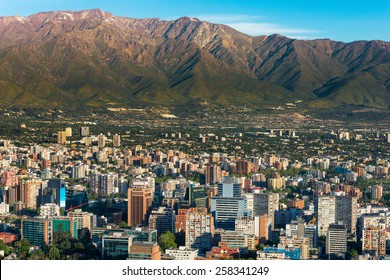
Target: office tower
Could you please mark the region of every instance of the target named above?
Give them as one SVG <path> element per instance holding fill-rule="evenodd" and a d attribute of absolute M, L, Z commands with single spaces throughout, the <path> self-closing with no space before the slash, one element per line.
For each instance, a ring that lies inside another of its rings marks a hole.
<path fill-rule="evenodd" d="M 120 147 L 121 145 L 121 139 L 120 135 L 116 134 L 113 136 L 113 147 Z"/>
<path fill-rule="evenodd" d="M 59 208 L 65 209 L 66 203 L 66 182 L 60 179 L 49 179 L 48 184 L 48 188 L 53 190 L 55 194 L 55 203 L 61 207 Z"/>
<path fill-rule="evenodd" d="M 326 254 L 329 255 L 342 255 L 346 253 L 347 251 L 347 229 L 346 225 L 338 224 L 330 224 L 327 229 L 326 242 Z"/>
<path fill-rule="evenodd" d="M 64 131 L 58 131 L 57 138 L 57 142 L 58 144 L 65 145 L 66 143 L 66 132 Z"/>
<path fill-rule="evenodd" d="M 89 127 L 83 126 L 84 127 L 80 127 L 80 134 L 82 137 L 89 136 Z"/>
<path fill-rule="evenodd" d="M 186 214 L 186 221 L 185 244 L 186 248 L 196 248 L 202 251 L 209 250 L 212 246 L 212 239 L 214 232 L 214 223 L 212 215 L 208 213 L 206 208 L 190 208 Z"/>
<path fill-rule="evenodd" d="M 119 259 L 117 258 L 127 259 L 134 237 L 127 232 L 109 232 L 102 236 L 102 259 L 110 259 L 114 258 Z"/>
<path fill-rule="evenodd" d="M 65 133 L 66 137 L 72 137 L 72 128 L 70 127 L 68 127 L 65 129 Z"/>
<path fill-rule="evenodd" d="M 39 190 L 40 190 L 42 186 L 42 182 L 37 180 L 29 180 L 25 181 L 21 181 L 19 182 L 18 193 L 19 199 L 21 202 L 26 204 L 26 208 L 32 209 L 36 209 L 37 207 L 37 198 L 39 195 Z"/>
<path fill-rule="evenodd" d="M 158 233 L 159 236 L 164 233 L 168 231 L 172 232 L 170 233 L 175 233 L 175 213 L 173 209 L 164 207 L 160 207 L 157 209 L 153 209 L 149 217 L 149 228 L 152 229 L 156 229 Z"/>
<path fill-rule="evenodd" d="M 51 220 L 47 219 L 39 218 L 30 218 L 26 219 L 23 219 L 21 223 L 21 238 L 27 240 L 31 244 L 36 246 L 40 246 L 49 245 L 52 241 L 52 225 Z"/>
<path fill-rule="evenodd" d="M 103 134 L 99 134 L 98 137 L 98 147 L 99 149 L 103 149 L 104 148 L 106 143 L 105 142 L 105 135 Z"/>
<path fill-rule="evenodd" d="M 247 198 L 241 194 L 241 185 L 237 181 L 235 182 L 229 179 L 229 181 L 218 185 L 218 195 L 211 198 L 210 205 L 210 210 L 213 215 L 215 223 L 215 228 L 222 228 L 228 230 L 235 230 L 235 219 L 243 217 L 252 217 L 252 211 L 248 209 L 247 204 Z"/>
<path fill-rule="evenodd" d="M 205 178 L 206 176 L 206 184 L 212 185 L 217 183 L 221 182 L 222 179 L 221 174 L 221 167 L 217 165 L 206 166 Z"/>
<path fill-rule="evenodd" d="M 128 225 L 146 225 L 148 221 L 149 213 L 150 213 L 153 201 L 153 188 L 128 188 Z"/>
<path fill-rule="evenodd" d="M 253 199 L 253 212 L 254 216 L 268 215 L 267 216 L 267 223 L 269 228 L 268 232 L 270 233 L 270 231 L 274 229 L 275 224 L 274 223 L 274 215 L 275 211 L 279 210 L 279 194 L 277 193 L 273 193 L 267 192 L 269 193 L 255 193 Z"/>
<path fill-rule="evenodd" d="M 315 206 L 316 220 L 317 224 L 318 236 L 326 236 L 329 225 L 336 223 L 341 223 L 346 226 L 348 234 L 354 235 L 356 231 L 357 213 L 357 197 L 341 196 L 317 196 L 315 200 Z"/>

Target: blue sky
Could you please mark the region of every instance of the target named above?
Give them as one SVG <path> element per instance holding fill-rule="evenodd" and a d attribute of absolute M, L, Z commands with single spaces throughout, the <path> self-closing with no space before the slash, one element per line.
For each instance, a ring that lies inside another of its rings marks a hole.
<path fill-rule="evenodd" d="M 278 33 L 292 38 L 305 39 L 328 38 L 335 40 L 348 42 L 358 40 L 381 40 L 390 41 L 390 0 L 375 0 L 367 1 L 353 0 L 279 0 L 275 1 L 253 0 L 225 0 L 221 1 L 205 0 L 120 0 L 8 0 L 0 0 L 0 16 L 17 15 L 25 16 L 42 11 L 65 10 L 79 10 L 97 8 L 111 12 L 116 15 L 136 18 L 157 17 L 163 19 L 175 19 L 185 15 L 216 23 L 221 23 L 229 25 L 238 30 L 251 35 L 267 35 Z"/>

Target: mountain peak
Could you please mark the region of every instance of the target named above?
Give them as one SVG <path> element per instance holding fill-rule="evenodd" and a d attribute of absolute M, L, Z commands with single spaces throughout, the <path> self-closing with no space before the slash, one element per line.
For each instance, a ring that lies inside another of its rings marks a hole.
<path fill-rule="evenodd" d="M 88 19 L 95 20 L 93 19 L 103 20 L 108 18 L 112 16 L 112 14 L 108 12 L 106 12 L 100 9 L 93 9 L 89 10 L 85 10 L 80 12 L 83 19 Z"/>
<path fill-rule="evenodd" d="M 134 19 L 115 16 L 99 9 L 79 11 L 62 11 L 41 13 L 26 17 L 0 17 L 0 105 L 5 104 L 31 106 L 104 106 L 108 103 L 123 104 L 182 104 L 201 100 L 217 104 L 252 104 L 262 106 L 280 105 L 297 100 L 312 102 L 316 106 L 347 104 L 370 106 L 390 106 L 390 84 L 389 80 L 390 64 L 390 43 L 377 41 L 346 43 L 322 40 L 303 41 L 295 40 L 276 34 L 269 36 L 251 37 L 226 26 L 201 21 L 197 18 L 185 17 L 169 21 L 155 19 Z"/>

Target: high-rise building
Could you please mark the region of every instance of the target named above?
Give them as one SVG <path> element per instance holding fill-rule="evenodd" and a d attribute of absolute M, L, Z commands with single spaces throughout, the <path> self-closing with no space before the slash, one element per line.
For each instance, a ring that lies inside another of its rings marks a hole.
<path fill-rule="evenodd" d="M 65 145 L 66 143 L 66 132 L 64 131 L 58 131 L 57 136 L 57 143 L 61 145 Z"/>
<path fill-rule="evenodd" d="M 113 147 L 120 147 L 121 145 L 121 139 L 120 135 L 116 134 L 113 136 Z"/>
<path fill-rule="evenodd" d="M 64 232 L 68 232 L 70 237 L 73 238 L 78 238 L 78 229 L 77 220 L 70 217 L 60 216 L 54 216 L 50 219 L 52 223 L 52 229 L 53 237 L 57 232 L 61 231 Z"/>
<path fill-rule="evenodd" d="M 83 126 L 84 127 L 80 127 L 80 134 L 82 137 L 89 136 L 89 127 Z"/>
<path fill-rule="evenodd" d="M 236 163 L 236 173 L 241 174 L 248 174 L 252 171 L 253 165 L 252 163 L 247 160 L 241 160 Z"/>
<path fill-rule="evenodd" d="M 269 232 L 274 229 L 275 224 L 274 221 L 274 215 L 275 211 L 279 210 L 279 194 L 277 193 L 273 193 L 270 192 L 266 193 L 256 193 L 254 194 L 253 203 L 253 212 L 254 216 L 260 216 L 266 214 L 267 216 L 267 221 L 269 229 L 268 232 Z"/>
<path fill-rule="evenodd" d="M 330 224 L 327 229 L 326 244 L 326 254 L 329 255 L 342 255 L 346 253 L 347 251 L 347 229 L 346 225 L 338 224 Z"/>
<path fill-rule="evenodd" d="M 48 184 L 48 188 L 52 189 L 55 194 L 55 200 L 56 204 L 60 206 L 60 208 L 65 209 L 66 205 L 66 183 L 64 180 L 58 179 L 49 179 Z"/>
<path fill-rule="evenodd" d="M 206 184 L 212 185 L 217 183 L 221 182 L 222 179 L 221 174 L 221 167 L 217 165 L 213 164 L 215 165 L 207 166 L 206 169 L 205 174 L 206 180 Z"/>
<path fill-rule="evenodd" d="M 4 186 L 6 188 L 12 187 L 16 187 L 18 184 L 18 178 L 15 170 L 11 170 L 9 171 L 4 171 L 2 174 L 1 182 Z"/>
<path fill-rule="evenodd" d="M 382 198 L 383 192 L 383 186 L 381 185 L 373 185 L 371 191 L 371 195 L 372 199 L 378 200 Z"/>
<path fill-rule="evenodd" d="M 147 225 L 148 221 L 149 214 L 151 210 L 153 201 L 153 188 L 128 188 L 128 225 Z"/>
<path fill-rule="evenodd" d="M 77 179 L 82 179 L 86 177 L 86 169 L 87 169 L 85 165 L 83 164 L 76 164 L 72 166 L 71 174 L 72 178 Z"/>
<path fill-rule="evenodd" d="M 390 143 L 390 132 L 386 132 L 388 133 L 385 133 L 385 141 L 386 143 Z"/>
<path fill-rule="evenodd" d="M 23 219 L 21 223 L 21 238 L 27 240 L 31 244 L 36 246 L 40 246 L 49 245 L 52 241 L 52 223 L 50 219 L 38 218 L 29 218 L 27 219 Z"/>
<path fill-rule="evenodd" d="M 318 236 L 326 236 L 328 228 L 330 224 L 341 223 L 346 226 L 347 232 L 351 235 L 355 235 L 356 231 L 357 215 L 357 198 L 348 196 L 317 196 L 315 200 L 315 206 L 316 220 L 317 224 Z"/>
<path fill-rule="evenodd" d="M 66 137 L 72 137 L 72 128 L 70 127 L 68 127 L 65 129 L 65 133 Z"/>
<path fill-rule="evenodd" d="M 108 196 L 112 194 L 120 192 L 119 191 L 119 175 L 116 173 L 111 172 L 111 173 L 104 174 L 94 173 L 90 175 L 89 182 L 90 187 L 92 192 L 95 193 L 104 195 Z"/>
<path fill-rule="evenodd" d="M 186 230 L 185 225 L 186 227 L 186 215 L 189 210 L 190 209 L 186 209 L 182 208 L 178 210 L 178 214 L 176 215 L 175 226 L 175 231 L 177 232 L 181 232 L 181 231 L 185 232 Z"/>
<path fill-rule="evenodd" d="M 252 217 L 252 211 L 248 209 L 247 204 L 247 198 L 241 194 L 241 184 L 232 181 L 218 184 L 218 195 L 211 198 L 210 205 L 210 210 L 214 218 L 215 227 L 224 229 L 229 230 L 235 230 L 235 223 L 236 219 L 243 217 Z"/>
<path fill-rule="evenodd" d="M 26 208 L 32 209 L 36 209 L 37 207 L 37 198 L 39 195 L 39 190 L 40 190 L 42 186 L 42 182 L 38 180 L 32 179 L 34 180 L 20 181 L 19 184 L 19 192 L 18 190 L 19 199 L 21 202 L 26 204 Z"/>
<path fill-rule="evenodd" d="M 87 212 L 81 210 L 83 209 L 74 209 L 73 211 L 69 212 L 68 213 L 68 217 L 69 217 L 77 221 L 77 229 L 80 230 L 86 228 L 90 230 L 91 228 L 91 218 L 93 215 L 94 214 Z"/>
<path fill-rule="evenodd" d="M 103 149 L 105 147 L 106 143 L 105 144 L 106 139 L 104 133 L 103 135 L 102 133 L 98 135 L 98 147 L 99 149 Z"/>
<path fill-rule="evenodd" d="M 208 213 L 206 208 L 192 208 L 187 211 L 186 216 L 185 246 L 188 248 L 196 248 L 202 251 L 209 250 L 212 246 L 212 239 L 214 232 L 214 224 L 212 215 Z"/>
<path fill-rule="evenodd" d="M 384 227 L 380 228 L 369 227 L 365 229 L 363 229 L 362 238 L 362 252 L 365 254 L 370 254 L 377 257 L 386 255 L 386 245 L 387 233 L 385 228 Z"/>
<path fill-rule="evenodd" d="M 175 233 L 175 213 L 173 209 L 164 207 L 160 207 L 157 209 L 153 209 L 149 217 L 149 228 L 152 229 L 156 229 L 158 233 L 159 236 L 164 233 L 168 231 L 172 232 L 170 233 Z"/>

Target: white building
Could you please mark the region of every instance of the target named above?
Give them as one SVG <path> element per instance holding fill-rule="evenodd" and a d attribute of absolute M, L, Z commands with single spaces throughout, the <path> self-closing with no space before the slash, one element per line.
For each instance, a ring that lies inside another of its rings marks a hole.
<path fill-rule="evenodd" d="M 47 218 L 55 216 L 60 216 L 60 206 L 56 204 L 52 203 L 48 203 L 43 205 L 40 207 L 40 216 Z"/>
<path fill-rule="evenodd" d="M 179 246 L 179 248 L 177 249 L 169 248 L 171 249 L 166 249 L 165 253 L 170 256 L 172 256 L 176 259 L 174 260 L 194 260 L 198 255 L 198 249 L 191 248 L 187 248 L 184 246 Z"/>
<path fill-rule="evenodd" d="M 5 214 L 9 213 L 9 204 L 7 204 L 3 202 L 1 203 L 0 204 L 0 214 Z"/>

